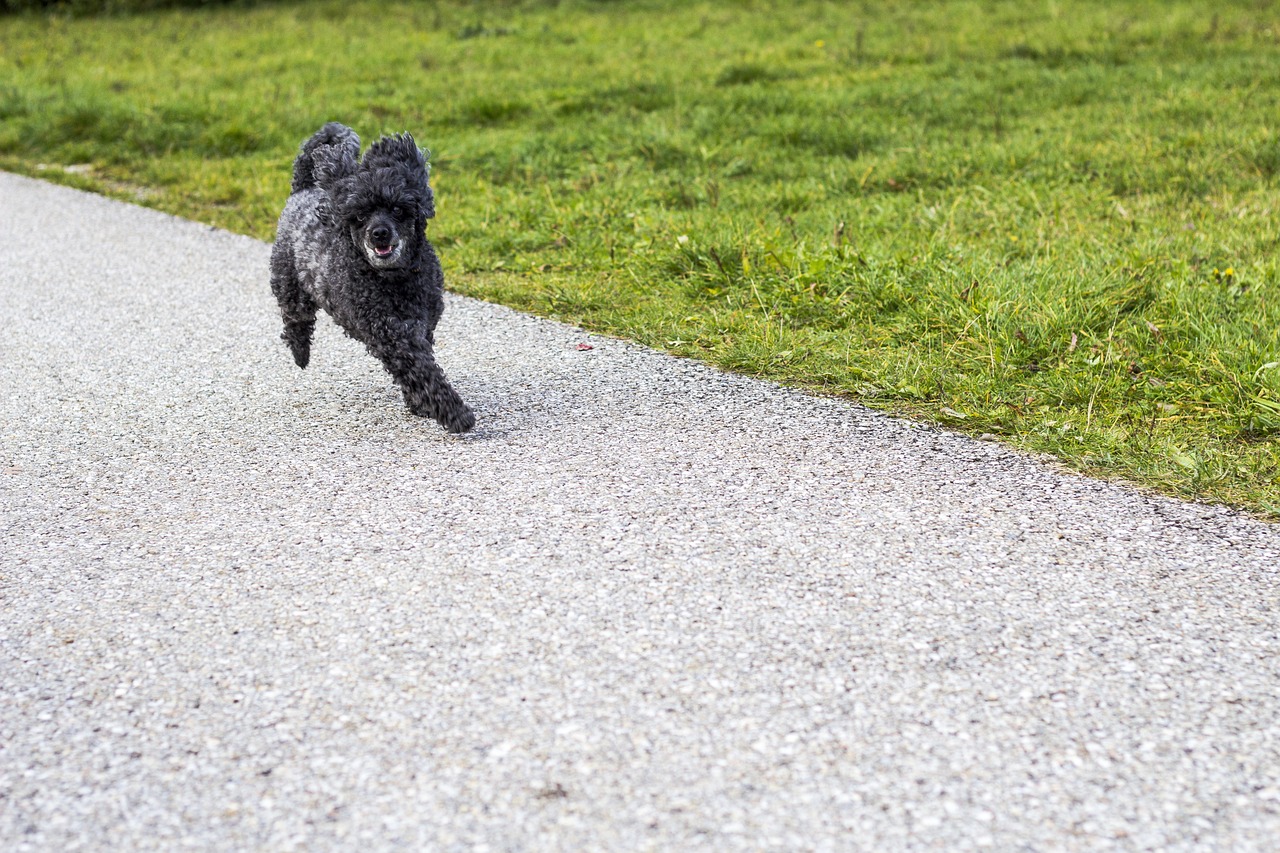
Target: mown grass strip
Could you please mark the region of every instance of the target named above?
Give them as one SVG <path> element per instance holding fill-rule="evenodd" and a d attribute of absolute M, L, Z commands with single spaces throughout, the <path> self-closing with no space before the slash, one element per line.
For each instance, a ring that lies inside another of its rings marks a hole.
<path fill-rule="evenodd" d="M 590 2 L 439 3 L 307 3 L 176 10 L 100 19 L 21 14 L 0 18 L 0 166 L 74 183 L 270 240 L 297 143 L 327 119 L 342 119 L 366 136 L 409 128 L 433 151 L 440 216 L 432 228 L 453 288 L 715 363 L 1051 453 L 1080 470 L 1122 477 L 1173 494 L 1220 500 L 1280 515 L 1280 307 L 1277 303 L 1277 174 L 1280 170 L 1280 19 L 1257 2 L 952 2 L 921 4 Z"/>

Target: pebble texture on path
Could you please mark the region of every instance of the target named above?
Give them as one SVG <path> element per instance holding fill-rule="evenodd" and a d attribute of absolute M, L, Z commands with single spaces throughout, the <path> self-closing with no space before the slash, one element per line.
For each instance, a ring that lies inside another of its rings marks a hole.
<path fill-rule="evenodd" d="M 438 333 L 440 362 L 480 418 L 476 433 L 459 439 L 409 414 L 381 367 L 323 318 L 310 369 L 299 372 L 280 340 L 263 243 L 71 190 L 0 174 L 0 848 L 7 850 L 386 850 L 1272 849 L 1280 838 L 1280 530 L 1219 508 L 1179 503 L 1056 471 L 999 447 L 897 421 L 842 402 L 814 398 L 454 296 Z"/>

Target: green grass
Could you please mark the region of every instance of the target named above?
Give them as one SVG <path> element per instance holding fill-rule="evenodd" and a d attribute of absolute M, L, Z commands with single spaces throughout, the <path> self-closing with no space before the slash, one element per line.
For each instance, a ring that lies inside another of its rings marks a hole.
<path fill-rule="evenodd" d="M 19 15 L 0 18 L 0 166 L 84 186 L 270 240 L 298 142 L 329 118 L 346 121 L 365 137 L 410 128 L 432 151 L 440 217 L 430 226 L 452 288 L 714 363 L 1053 454 L 1078 469 L 1280 516 L 1280 299 L 1276 213 L 1280 193 L 1280 9 L 1268 2 L 946 2 L 890 3 L 442 2 L 421 4 L 311 3 L 174 10 L 133 17 L 77 18 Z"/>

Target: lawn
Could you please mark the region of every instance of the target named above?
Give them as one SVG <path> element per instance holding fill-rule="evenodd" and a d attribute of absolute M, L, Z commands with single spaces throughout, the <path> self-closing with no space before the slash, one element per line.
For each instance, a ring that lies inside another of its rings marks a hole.
<path fill-rule="evenodd" d="M 431 150 L 439 216 L 430 227 L 452 289 L 639 341 L 668 351 L 1047 453 L 1080 470 L 1280 517 L 1280 335 L 1276 212 L 1280 191 L 1280 8 L 1269 2 L 642 2 L 356 2 L 227 5 L 102 18 L 27 13 L 0 17 L 0 167 L 58 180 L 270 240 L 298 142 L 330 118 L 351 124 L 367 139 L 408 128 Z"/>

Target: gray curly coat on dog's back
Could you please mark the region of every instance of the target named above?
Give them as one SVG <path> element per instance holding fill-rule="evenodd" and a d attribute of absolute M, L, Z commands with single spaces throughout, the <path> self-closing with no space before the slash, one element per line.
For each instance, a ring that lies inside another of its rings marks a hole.
<path fill-rule="evenodd" d="M 352 129 L 337 123 L 329 123 L 304 143 L 294 165 L 292 192 L 281 216 L 271 258 L 271 288 L 278 301 L 284 323 L 283 338 L 300 368 L 308 365 L 317 309 L 325 309 L 348 335 L 364 344 L 383 364 L 400 388 L 411 412 L 436 419 L 451 432 L 465 432 L 474 426 L 474 415 L 448 381 L 433 355 L 434 331 L 443 310 L 443 276 L 437 255 L 424 233 L 426 220 L 435 214 L 425 157 L 408 134 L 380 138 L 360 159 L 360 140 Z"/>

